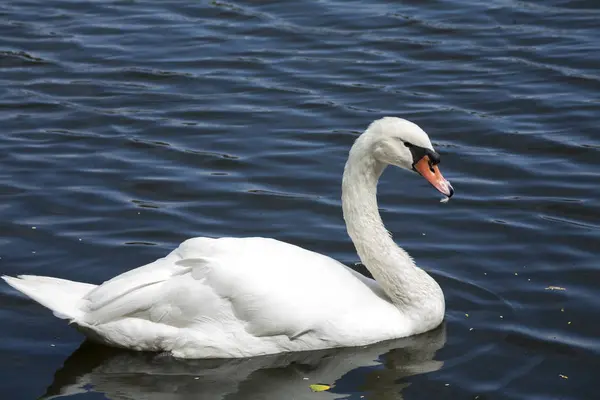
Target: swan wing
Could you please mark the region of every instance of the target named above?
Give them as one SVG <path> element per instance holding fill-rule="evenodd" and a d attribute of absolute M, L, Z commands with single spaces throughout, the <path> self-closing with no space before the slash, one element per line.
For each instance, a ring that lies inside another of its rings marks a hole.
<path fill-rule="evenodd" d="M 97 287 L 84 298 L 87 310 L 85 322 L 94 325 L 104 324 L 128 318 L 140 319 L 174 327 L 202 330 L 221 329 L 224 333 L 241 331 L 254 337 L 277 336 L 283 335 L 293 339 L 307 332 L 326 331 L 325 325 L 331 326 L 339 319 L 386 297 L 374 281 L 361 275 L 329 257 L 277 240 L 262 238 L 195 238 L 186 241 L 166 257 L 118 276 Z"/>

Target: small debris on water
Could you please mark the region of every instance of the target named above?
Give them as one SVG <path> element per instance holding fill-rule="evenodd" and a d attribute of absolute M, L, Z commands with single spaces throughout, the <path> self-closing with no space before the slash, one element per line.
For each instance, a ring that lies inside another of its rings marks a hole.
<path fill-rule="evenodd" d="M 329 390 L 332 386 L 325 384 L 313 384 L 309 385 L 310 389 L 314 392 L 320 392 Z"/>
<path fill-rule="evenodd" d="M 549 286 L 544 289 L 546 290 L 552 290 L 565 291 L 566 289 L 562 287 L 556 286 Z"/>

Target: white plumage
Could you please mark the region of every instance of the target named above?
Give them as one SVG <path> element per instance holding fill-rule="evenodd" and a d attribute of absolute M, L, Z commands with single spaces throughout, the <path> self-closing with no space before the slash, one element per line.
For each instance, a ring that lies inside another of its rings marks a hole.
<path fill-rule="evenodd" d="M 406 168 L 416 162 L 404 142 L 434 150 L 426 134 L 414 124 L 397 118 L 385 118 L 374 122 L 353 146 L 344 174 L 343 189 L 344 215 L 350 235 L 363 262 L 377 281 L 365 277 L 329 257 L 283 242 L 266 238 L 194 238 L 186 241 L 164 258 L 122 274 L 98 286 L 54 278 L 33 276 L 3 277 L 7 283 L 53 311 L 57 317 L 68 319 L 90 339 L 109 345 L 144 351 L 167 351 L 177 357 L 196 358 L 232 358 L 346 346 L 358 346 L 419 333 L 435 328 L 444 318 L 444 299 L 440 288 L 430 276 L 415 266 L 409 256 L 392 242 L 379 217 L 376 200 L 376 183 L 386 164 L 390 163 Z"/>

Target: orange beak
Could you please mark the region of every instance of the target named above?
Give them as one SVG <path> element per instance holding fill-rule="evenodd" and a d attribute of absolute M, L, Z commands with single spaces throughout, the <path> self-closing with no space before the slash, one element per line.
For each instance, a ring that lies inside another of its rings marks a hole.
<path fill-rule="evenodd" d="M 452 186 L 442 175 L 437 166 L 432 163 L 428 155 L 424 155 L 414 166 L 415 170 L 420 174 L 432 185 L 440 192 L 449 198 L 455 193 Z"/>

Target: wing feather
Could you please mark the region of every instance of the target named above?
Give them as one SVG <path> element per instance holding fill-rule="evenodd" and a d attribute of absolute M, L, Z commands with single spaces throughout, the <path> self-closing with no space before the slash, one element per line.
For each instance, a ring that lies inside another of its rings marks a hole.
<path fill-rule="evenodd" d="M 222 330 L 224 335 L 241 334 L 259 337 L 284 335 L 292 340 L 312 331 L 324 331 L 323 326 L 356 307 L 365 307 L 364 298 L 385 296 L 376 283 L 330 258 L 287 243 L 265 238 L 222 238 L 218 239 L 194 238 L 183 243 L 166 257 L 111 279 L 89 293 L 85 298 L 88 303 L 87 323 L 96 325 L 128 317 L 133 317 L 171 326 L 190 328 L 196 332 Z"/>

